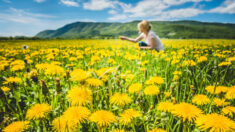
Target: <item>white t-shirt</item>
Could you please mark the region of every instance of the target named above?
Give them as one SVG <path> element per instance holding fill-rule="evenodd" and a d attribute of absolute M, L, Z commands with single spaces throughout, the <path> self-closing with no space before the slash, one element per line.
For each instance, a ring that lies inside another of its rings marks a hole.
<path fill-rule="evenodd" d="M 144 33 L 141 33 L 141 36 L 146 39 L 145 40 L 145 41 L 147 44 L 148 46 L 150 41 L 151 38 L 155 38 L 156 42 L 156 46 L 155 49 L 158 50 L 164 50 L 164 47 L 161 41 L 160 40 L 160 39 L 154 32 L 150 30 L 147 37 L 145 38 L 145 35 Z"/>

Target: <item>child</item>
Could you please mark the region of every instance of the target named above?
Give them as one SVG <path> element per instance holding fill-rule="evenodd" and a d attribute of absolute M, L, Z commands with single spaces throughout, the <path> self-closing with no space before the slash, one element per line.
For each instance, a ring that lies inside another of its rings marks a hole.
<path fill-rule="evenodd" d="M 126 37 L 125 36 L 121 36 L 120 39 L 125 40 L 127 40 L 132 42 L 136 42 L 141 41 L 139 43 L 140 50 L 141 49 L 155 49 L 157 51 L 164 50 L 164 47 L 159 38 L 151 29 L 151 26 L 149 22 L 145 20 L 144 20 L 139 23 L 138 24 L 138 29 L 141 34 L 135 39 Z M 145 41 L 145 42 L 139 40 L 142 40 L 144 37 Z"/>

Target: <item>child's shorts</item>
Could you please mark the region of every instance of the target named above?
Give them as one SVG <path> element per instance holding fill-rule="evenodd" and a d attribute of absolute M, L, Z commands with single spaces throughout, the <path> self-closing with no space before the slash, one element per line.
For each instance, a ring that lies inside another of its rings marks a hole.
<path fill-rule="evenodd" d="M 140 42 L 138 43 L 140 47 L 143 46 L 148 46 L 146 42 L 142 41 L 138 41 Z M 159 52 L 161 50 L 158 49 L 154 49 Z"/>
<path fill-rule="evenodd" d="M 146 42 L 142 41 L 139 41 L 139 46 L 148 46 Z"/>

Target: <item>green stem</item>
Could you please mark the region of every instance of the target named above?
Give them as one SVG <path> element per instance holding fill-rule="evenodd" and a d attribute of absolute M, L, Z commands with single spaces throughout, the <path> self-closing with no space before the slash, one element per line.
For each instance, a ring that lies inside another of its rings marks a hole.
<path fill-rule="evenodd" d="M 131 124 L 133 131 L 134 132 L 136 132 L 134 123 L 132 123 L 132 126 Z"/>

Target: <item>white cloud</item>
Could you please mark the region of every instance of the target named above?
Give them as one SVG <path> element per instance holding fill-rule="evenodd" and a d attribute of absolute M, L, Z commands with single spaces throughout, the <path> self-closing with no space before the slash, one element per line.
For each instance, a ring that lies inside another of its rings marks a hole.
<path fill-rule="evenodd" d="M 113 21 L 126 19 L 128 17 L 126 15 L 122 14 L 118 14 L 114 16 L 107 19 Z"/>
<path fill-rule="evenodd" d="M 0 20 L 3 21 L 8 21 L 22 23 L 26 24 L 33 23 L 38 19 L 49 18 L 55 18 L 55 16 L 45 15 L 46 14 L 33 13 L 27 12 L 21 9 L 12 8 L 8 8 L 10 9 L 5 13 L 0 13 Z"/>
<path fill-rule="evenodd" d="M 70 6 L 78 7 L 80 5 L 78 3 L 72 0 L 60 0 L 61 3 L 65 5 Z"/>
<path fill-rule="evenodd" d="M 19 16 L 27 16 L 34 17 L 49 18 L 55 18 L 56 16 L 47 15 L 47 14 L 33 13 L 28 12 L 21 9 L 11 8 L 13 7 L 9 8 L 8 12 L 13 14 L 13 13 L 18 15 Z"/>
<path fill-rule="evenodd" d="M 169 7 L 169 6 L 165 4 L 165 3 L 161 1 L 151 0 L 142 0 L 144 1 L 140 1 L 135 7 L 127 8 L 126 8 L 122 11 L 125 13 L 130 13 L 130 17 L 145 17 L 152 16 L 156 15 L 161 14 L 162 10 L 163 10 Z"/>
<path fill-rule="evenodd" d="M 40 3 L 47 1 L 45 0 L 34 0 L 35 2 Z"/>
<path fill-rule="evenodd" d="M 123 9 L 125 13 L 129 13 L 133 14 L 130 16 L 135 17 L 140 17 L 153 16 L 162 14 L 164 11 L 166 9 L 172 6 L 177 5 L 178 5 L 189 2 L 194 2 L 209 1 L 207 0 L 157 0 L 159 1 L 153 0 L 142 0 L 144 1 L 140 1 L 135 7 Z"/>
<path fill-rule="evenodd" d="M 183 8 L 185 9 L 180 9 L 172 10 L 165 12 L 164 16 L 171 18 L 184 18 L 196 16 L 205 12 L 199 9 L 193 8 Z"/>
<path fill-rule="evenodd" d="M 75 19 L 58 19 L 58 17 L 44 14 L 33 13 L 20 9 L 12 8 L 7 9 L 9 10 L 0 13 L 0 36 L 13 36 L 20 35 L 33 36 L 37 34 L 39 32 L 48 29 L 55 29 L 65 25 L 66 24 L 77 21 L 84 21 L 88 22 L 95 21 L 88 19 L 79 19 L 81 20 Z"/>
<path fill-rule="evenodd" d="M 116 12 L 118 11 L 113 10 L 109 10 L 111 11 L 108 11 L 108 13 L 113 15 L 118 13 Z"/>
<path fill-rule="evenodd" d="M 189 2 L 194 2 L 195 3 L 203 1 L 212 1 L 210 0 L 163 0 L 163 2 L 169 5 L 178 5 L 183 4 Z"/>
<path fill-rule="evenodd" d="M 171 18 L 182 18 L 195 16 L 204 12 L 194 7 L 190 7 L 182 9 L 177 9 L 171 10 L 169 9 L 170 7 L 180 5 L 188 2 L 197 3 L 201 2 L 202 1 L 212 1 L 210 0 L 143 0 L 139 2 L 134 6 L 135 5 L 130 5 L 122 6 L 123 10 L 123 14 L 118 13 L 113 16 L 107 19 L 112 20 L 118 20 L 118 18 L 120 18 L 119 20 L 125 19 L 128 18 L 143 18 L 156 19 L 167 20 Z"/>
<path fill-rule="evenodd" d="M 113 2 L 109 0 L 90 0 L 90 1 L 83 4 L 83 8 L 89 10 L 102 10 L 108 8 L 113 8 L 114 7 L 116 2 Z"/>
<path fill-rule="evenodd" d="M 235 0 L 226 0 L 226 1 L 222 3 L 223 4 L 219 6 L 210 10 L 209 13 L 223 13 L 234 14 L 235 12 Z"/>

